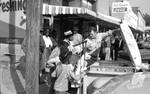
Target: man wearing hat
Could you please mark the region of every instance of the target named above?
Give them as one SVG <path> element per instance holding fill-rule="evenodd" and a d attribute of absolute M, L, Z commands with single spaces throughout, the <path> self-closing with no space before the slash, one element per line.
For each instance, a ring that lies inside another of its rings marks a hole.
<path fill-rule="evenodd" d="M 69 64 L 69 58 L 72 54 L 72 52 L 71 52 L 73 48 L 70 44 L 71 40 L 72 42 L 73 36 L 73 32 L 71 30 L 67 30 L 69 31 L 64 32 L 65 39 L 64 39 L 59 47 L 60 51 L 60 53 L 58 57 L 51 59 L 48 61 L 49 64 L 54 62 L 58 62 L 56 63 L 61 62 L 64 64 Z"/>
<path fill-rule="evenodd" d="M 79 58 L 78 57 L 78 56 L 73 53 L 74 47 L 73 48 L 74 42 L 74 38 L 73 40 L 74 34 L 71 30 L 69 30 L 65 32 L 64 33 L 65 38 L 62 42 L 62 43 L 59 48 L 60 48 L 60 52 L 59 56 L 53 59 L 51 59 L 47 62 L 50 64 L 52 62 L 58 62 L 56 63 L 59 67 L 60 62 L 63 66 L 67 66 L 70 65 L 68 66 L 72 65 L 75 66 L 76 65 Z M 74 89 L 69 88 L 69 92 L 71 92 L 73 90 L 74 92 Z"/>
<path fill-rule="evenodd" d="M 77 27 L 73 27 L 72 32 L 74 33 L 73 37 L 72 44 L 75 45 L 82 43 L 83 39 L 82 35 L 77 32 L 79 32 L 79 28 Z M 74 55 L 76 52 L 77 54 L 81 53 L 82 49 L 82 45 L 77 45 L 79 46 L 74 47 L 74 52 L 73 50 Z"/>
<path fill-rule="evenodd" d="M 78 44 L 82 42 L 83 38 L 81 34 L 77 33 L 79 32 L 79 28 L 78 27 L 74 27 L 72 30 L 73 34 L 74 32 L 73 39 L 74 44 Z"/>

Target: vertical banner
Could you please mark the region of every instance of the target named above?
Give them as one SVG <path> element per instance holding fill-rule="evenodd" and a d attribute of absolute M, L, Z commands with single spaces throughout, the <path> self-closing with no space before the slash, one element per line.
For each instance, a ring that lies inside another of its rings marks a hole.
<path fill-rule="evenodd" d="M 130 57 L 132 61 L 135 65 L 136 69 L 140 69 L 141 67 L 142 61 L 141 57 L 140 52 L 135 39 L 132 33 L 132 32 L 129 27 L 124 21 L 120 26 L 122 31 L 122 36 L 123 36 L 127 46 L 129 54 L 130 54 Z"/>

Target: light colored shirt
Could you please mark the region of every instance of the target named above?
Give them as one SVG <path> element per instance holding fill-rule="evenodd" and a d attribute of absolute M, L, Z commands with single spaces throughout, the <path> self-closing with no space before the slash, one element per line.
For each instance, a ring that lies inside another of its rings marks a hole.
<path fill-rule="evenodd" d="M 50 75 L 52 75 L 52 77 L 56 77 L 57 78 L 54 85 L 54 90 L 57 91 L 64 92 L 62 91 L 67 91 L 68 89 L 68 72 L 70 69 L 71 68 L 64 64 L 60 64 L 62 65 L 58 65 L 54 72 Z"/>
<path fill-rule="evenodd" d="M 68 91 L 68 85 L 69 79 L 73 79 L 78 80 L 80 79 L 80 76 L 79 75 L 75 75 L 74 71 L 73 73 L 73 68 L 71 64 L 68 65 L 64 64 L 60 64 L 62 65 L 58 65 L 54 72 L 50 75 L 52 75 L 52 77 L 57 77 L 57 78 L 54 85 L 54 90 L 61 92 Z"/>
<path fill-rule="evenodd" d="M 77 44 L 81 43 L 83 39 L 82 35 L 78 33 L 77 33 L 73 35 L 73 41 L 74 45 Z"/>
<path fill-rule="evenodd" d="M 82 44 L 81 44 L 77 46 L 72 46 L 75 45 L 72 40 L 70 43 L 69 49 L 73 54 L 77 54 L 81 53 L 83 49 L 82 50 L 83 46 Z M 78 42 L 78 44 L 79 44 L 79 43 Z"/>
<path fill-rule="evenodd" d="M 89 52 L 90 53 L 91 53 L 100 47 L 101 47 L 101 43 L 104 37 L 108 36 L 109 34 L 109 32 L 104 32 L 106 33 L 97 33 L 96 38 L 94 39 L 86 39 L 87 41 L 86 47 L 88 48 Z"/>
<path fill-rule="evenodd" d="M 50 47 L 54 46 L 53 45 L 51 40 L 50 37 L 44 36 L 43 37 L 44 40 L 46 47 L 52 46 Z"/>
<path fill-rule="evenodd" d="M 81 34 L 77 33 L 73 35 L 73 39 L 74 40 L 70 41 L 70 46 L 73 46 L 69 48 L 71 48 L 71 50 L 70 51 L 74 54 L 79 53 L 77 54 L 81 53 L 83 46 L 82 48 L 82 44 L 74 47 L 73 45 L 80 44 L 83 40 L 83 38 Z"/>

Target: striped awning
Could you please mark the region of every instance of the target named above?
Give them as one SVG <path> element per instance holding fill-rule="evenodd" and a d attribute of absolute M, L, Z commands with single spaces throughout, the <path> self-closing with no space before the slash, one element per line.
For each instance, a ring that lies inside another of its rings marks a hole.
<path fill-rule="evenodd" d="M 43 4 L 43 12 L 42 10 L 43 15 L 51 15 L 55 16 L 60 14 L 64 15 L 69 14 L 86 14 L 93 17 L 98 20 L 104 20 L 107 24 L 107 22 L 112 23 L 118 25 L 120 24 L 121 20 L 110 16 L 99 13 L 97 13 L 93 11 L 86 8 L 75 7 L 65 6 L 59 6 L 53 5 Z"/>
<path fill-rule="evenodd" d="M 43 15 L 51 15 L 66 14 L 88 14 L 96 17 L 96 13 L 93 11 L 85 8 L 73 7 L 63 6 L 59 6 L 53 5 L 43 4 Z"/>

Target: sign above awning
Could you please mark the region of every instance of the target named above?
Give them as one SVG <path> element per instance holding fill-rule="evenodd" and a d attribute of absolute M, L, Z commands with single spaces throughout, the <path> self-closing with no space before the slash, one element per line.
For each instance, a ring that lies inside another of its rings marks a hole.
<path fill-rule="evenodd" d="M 122 2 L 113 2 L 112 5 L 112 13 L 124 13 L 128 11 L 128 7 L 130 7 L 130 6 L 129 2 L 124 2 L 126 1 Z"/>
<path fill-rule="evenodd" d="M 63 15 L 68 14 L 88 14 L 93 16 L 96 17 L 96 13 L 93 11 L 85 8 L 73 7 L 63 6 L 59 6 L 53 5 L 43 4 L 43 13 L 42 11 L 43 15 L 52 15 L 65 14 Z"/>

